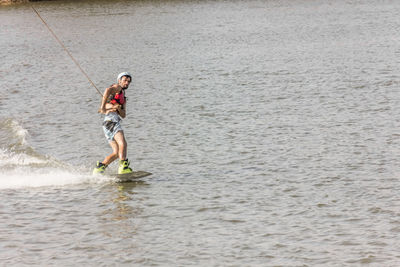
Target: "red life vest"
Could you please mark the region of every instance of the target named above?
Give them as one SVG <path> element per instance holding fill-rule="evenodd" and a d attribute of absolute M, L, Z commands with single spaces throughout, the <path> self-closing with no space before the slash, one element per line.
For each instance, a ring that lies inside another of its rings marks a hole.
<path fill-rule="evenodd" d="M 110 103 L 114 104 L 119 103 L 117 104 L 123 105 L 125 103 L 125 99 L 123 90 L 120 90 L 122 91 L 118 94 L 117 92 L 114 96 L 110 101 Z"/>

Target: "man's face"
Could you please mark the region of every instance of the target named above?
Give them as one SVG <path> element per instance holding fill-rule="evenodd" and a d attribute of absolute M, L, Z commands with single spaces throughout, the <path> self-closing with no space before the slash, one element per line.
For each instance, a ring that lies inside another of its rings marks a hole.
<path fill-rule="evenodd" d="M 119 84 L 123 89 L 127 89 L 128 88 L 131 81 L 131 78 L 126 76 L 124 76 L 119 80 Z"/>

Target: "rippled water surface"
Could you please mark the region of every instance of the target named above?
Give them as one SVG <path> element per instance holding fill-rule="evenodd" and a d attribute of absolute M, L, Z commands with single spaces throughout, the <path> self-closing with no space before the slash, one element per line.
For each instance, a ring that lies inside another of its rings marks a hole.
<path fill-rule="evenodd" d="M 6 266 L 296 266 L 400 266 L 400 260 L 400 159 L 400 74 L 400 1 L 326 1 L 278 0 L 274 1 L 60 1 L 32 3 L 100 90 L 114 83 L 119 72 L 130 71 L 134 78 L 128 94 L 127 118 L 122 121 L 128 144 L 128 155 L 135 169 L 150 171 L 153 175 L 134 183 L 116 183 L 112 176 L 94 177 L 89 174 L 96 161 L 111 152 L 101 130 L 101 117 L 97 112 L 100 96 L 43 24 L 28 4 L 0 6 L 0 262 Z M 114 164 L 109 169 L 114 173 L 118 166 Z"/>

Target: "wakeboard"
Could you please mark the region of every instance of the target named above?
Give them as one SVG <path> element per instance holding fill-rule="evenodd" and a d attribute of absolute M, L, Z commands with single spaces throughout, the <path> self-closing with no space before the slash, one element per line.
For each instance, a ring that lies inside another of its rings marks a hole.
<path fill-rule="evenodd" d="M 152 173 L 144 171 L 133 171 L 132 173 L 122 174 L 115 174 L 114 176 L 117 178 L 118 182 L 129 182 L 134 181 L 140 178 L 146 177 L 147 176 L 152 175 Z"/>

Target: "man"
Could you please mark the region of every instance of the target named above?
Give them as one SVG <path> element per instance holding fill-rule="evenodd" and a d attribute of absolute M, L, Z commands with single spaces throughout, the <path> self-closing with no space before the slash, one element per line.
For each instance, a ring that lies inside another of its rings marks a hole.
<path fill-rule="evenodd" d="M 93 171 L 93 174 L 103 174 L 108 165 L 118 158 L 120 159 L 119 163 L 118 174 L 132 173 L 132 170 L 129 166 L 129 162 L 127 158 L 127 145 L 122 128 L 120 123 L 122 119 L 126 117 L 126 101 L 125 92 L 132 80 L 132 76 L 127 72 L 123 72 L 118 75 L 117 82 L 119 83 L 113 85 L 106 89 L 103 95 L 100 112 L 105 115 L 103 126 L 104 133 L 113 151 L 110 155 L 109 155 L 101 162 L 98 161 L 96 166 Z"/>

